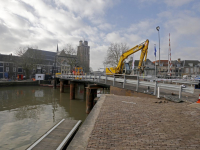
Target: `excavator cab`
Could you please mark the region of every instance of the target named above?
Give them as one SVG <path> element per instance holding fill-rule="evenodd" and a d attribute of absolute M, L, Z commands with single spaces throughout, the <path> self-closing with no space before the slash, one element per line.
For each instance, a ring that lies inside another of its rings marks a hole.
<path fill-rule="evenodd" d="M 123 73 L 126 74 L 130 74 L 132 70 L 130 68 L 129 63 L 124 63 L 123 69 Z"/>

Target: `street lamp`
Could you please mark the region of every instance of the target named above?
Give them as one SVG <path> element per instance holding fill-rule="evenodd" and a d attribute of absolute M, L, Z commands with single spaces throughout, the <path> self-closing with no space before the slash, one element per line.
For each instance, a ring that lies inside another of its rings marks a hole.
<path fill-rule="evenodd" d="M 159 43 L 159 67 L 160 65 L 160 36 L 159 32 L 160 28 L 158 25 L 156 28 L 157 32 L 158 30 Z"/>

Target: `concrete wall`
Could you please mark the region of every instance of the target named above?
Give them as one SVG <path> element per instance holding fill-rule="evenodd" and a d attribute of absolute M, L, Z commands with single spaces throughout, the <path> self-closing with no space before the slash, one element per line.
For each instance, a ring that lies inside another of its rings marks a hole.
<path fill-rule="evenodd" d="M 23 81 L 17 82 L 13 82 L 7 81 L 5 82 L 0 82 L 0 87 L 9 86 L 21 86 L 34 85 L 39 85 L 38 82 L 38 81 L 31 82 L 33 81 L 29 82 L 21 82 Z"/>

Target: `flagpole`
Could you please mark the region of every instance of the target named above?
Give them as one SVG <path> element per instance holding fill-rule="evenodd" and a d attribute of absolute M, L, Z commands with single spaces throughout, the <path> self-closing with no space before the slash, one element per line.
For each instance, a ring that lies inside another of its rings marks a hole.
<path fill-rule="evenodd" d="M 154 51 L 155 55 L 155 79 L 156 77 L 156 44 L 154 44 L 154 48 L 155 52 Z"/>

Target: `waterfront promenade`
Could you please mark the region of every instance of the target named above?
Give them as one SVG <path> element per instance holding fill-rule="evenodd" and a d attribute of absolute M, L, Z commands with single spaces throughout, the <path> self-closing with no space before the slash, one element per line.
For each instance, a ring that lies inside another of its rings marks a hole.
<path fill-rule="evenodd" d="M 158 149 L 163 150 L 173 150 L 177 149 L 184 150 L 196 150 L 200 149 L 200 104 L 184 102 L 185 103 L 176 103 L 160 99 L 144 97 L 135 97 L 111 95 L 103 95 L 99 100 L 78 132 L 67 149 L 85 149 L 89 150 L 104 149 L 114 149 L 119 150 L 123 149 L 144 150 L 154 150 Z"/>

